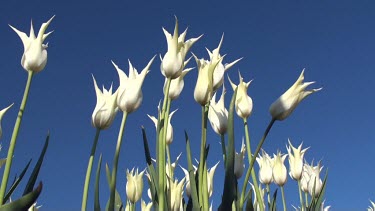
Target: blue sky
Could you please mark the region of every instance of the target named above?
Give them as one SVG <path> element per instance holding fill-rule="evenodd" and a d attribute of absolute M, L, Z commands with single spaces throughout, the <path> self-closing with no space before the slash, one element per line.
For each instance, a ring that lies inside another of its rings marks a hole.
<path fill-rule="evenodd" d="M 329 178 L 326 195 L 327 203 L 337 210 L 345 208 L 362 209 L 367 207 L 370 199 L 374 200 L 373 189 L 375 185 L 371 154 L 375 148 L 373 120 L 375 103 L 371 96 L 375 66 L 374 51 L 375 47 L 374 10 L 375 3 L 371 1 L 280 1 L 276 2 L 252 1 L 231 2 L 227 1 L 197 1 L 175 2 L 120 1 L 103 3 L 66 1 L 59 3 L 48 1 L 40 1 L 21 3 L 8 1 L 0 7 L 0 107 L 4 108 L 14 101 L 14 106 L 5 116 L 2 123 L 3 131 L 1 156 L 5 157 L 14 123 L 22 96 L 27 75 L 20 65 L 23 47 L 19 38 L 6 24 L 10 24 L 22 31 L 29 32 L 31 18 L 36 30 L 52 16 L 57 15 L 48 29 L 55 32 L 49 37 L 48 60 L 46 68 L 34 78 L 16 149 L 12 171 L 13 175 L 21 170 L 29 158 L 36 160 L 48 129 L 51 133 L 51 143 L 39 178 L 45 185 L 39 201 L 46 208 L 77 209 L 81 206 L 81 196 L 88 157 L 95 131 L 90 122 L 96 99 L 91 74 L 95 76 L 99 84 L 119 86 L 118 76 L 110 61 L 114 60 L 123 70 L 128 70 L 127 59 L 140 71 L 153 55 L 166 53 L 167 46 L 162 27 L 171 32 L 174 26 L 174 15 L 178 16 L 181 30 L 189 27 L 188 38 L 204 35 L 191 49 L 198 57 L 208 58 L 205 47 L 212 50 L 218 46 L 221 35 L 225 34 L 221 53 L 226 55 L 224 62 L 230 62 L 241 57 L 245 57 L 228 72 L 232 80 L 238 83 L 238 69 L 246 81 L 254 79 L 248 91 L 254 102 L 253 114 L 249 119 L 250 131 L 254 150 L 270 119 L 268 109 L 272 102 L 294 82 L 304 67 L 306 81 L 316 81 L 315 88 L 323 87 L 322 91 L 312 95 L 303 102 L 287 120 L 275 124 L 264 146 L 267 153 L 276 153 L 277 148 L 284 152 L 288 137 L 296 145 L 303 141 L 304 145 L 312 147 L 307 151 L 306 160 L 322 160 L 325 169 L 329 167 Z M 146 126 L 154 154 L 154 126 L 145 114 L 155 115 L 158 102 L 162 97 L 163 77 L 160 72 L 160 60 L 155 60 L 143 86 L 144 99 L 141 108 L 129 116 L 126 127 L 118 175 L 118 189 L 125 199 L 125 169 L 137 166 L 143 170 L 145 166 L 140 126 Z M 171 107 L 180 109 L 172 119 L 175 135 L 171 153 L 173 158 L 183 151 L 180 164 L 186 166 L 186 159 L 183 131 L 187 130 L 191 138 L 194 157 L 199 157 L 200 131 L 200 106 L 194 101 L 193 94 L 197 72 L 196 68 L 186 76 L 185 87 L 181 96 Z M 103 161 L 111 165 L 121 118 L 119 114 L 111 128 L 101 133 L 97 153 L 103 153 Z M 209 128 L 208 142 L 211 146 L 208 166 L 212 166 L 221 159 L 219 137 Z M 215 176 L 214 205 L 219 206 L 224 173 L 223 166 L 219 165 Z M 286 189 L 287 204 L 298 204 L 297 184 L 289 178 Z M 236 119 L 236 144 L 238 150 L 243 134 L 240 119 Z M 107 200 L 108 189 L 103 173 L 101 188 L 102 205 Z M 227 106 L 232 92 L 226 79 L 225 84 L 228 89 Z M 175 172 L 180 179 L 183 172 L 179 169 Z M 193 60 L 188 66 L 196 67 Z M 92 196 L 88 204 L 92 207 Z"/>

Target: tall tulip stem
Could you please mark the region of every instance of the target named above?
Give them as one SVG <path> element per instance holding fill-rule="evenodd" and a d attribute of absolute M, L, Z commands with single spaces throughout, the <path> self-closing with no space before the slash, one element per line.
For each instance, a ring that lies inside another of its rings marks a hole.
<path fill-rule="evenodd" d="M 87 204 L 88 192 L 91 175 L 93 162 L 97 144 L 99 137 L 100 131 L 102 131 L 98 128 L 97 128 L 91 151 L 88 164 L 87 169 L 85 180 L 83 193 L 81 210 L 84 211 L 86 210 Z"/>
<path fill-rule="evenodd" d="M 158 190 L 159 188 L 158 197 L 158 210 L 166 210 L 165 203 L 166 202 L 165 189 L 166 184 L 165 180 L 166 168 L 165 169 L 166 163 L 165 157 L 166 153 L 166 138 L 168 122 L 169 112 L 170 107 L 169 92 L 171 82 L 172 78 L 168 78 L 167 80 L 167 84 L 164 91 L 164 97 L 162 110 L 159 123 L 161 124 L 158 129 L 157 158 L 158 180 Z M 170 158 L 169 161 L 167 162 L 170 162 Z"/>
<path fill-rule="evenodd" d="M 270 202 L 271 204 L 270 195 L 270 185 L 268 184 L 266 184 L 267 195 L 268 203 L 268 207 L 270 210 Z"/>
<path fill-rule="evenodd" d="M 113 166 L 111 177 L 110 186 L 110 190 L 109 209 L 107 210 L 111 211 L 114 210 L 115 196 L 116 189 L 116 185 L 117 173 L 119 156 L 121 147 L 123 134 L 127 118 L 128 114 L 128 113 L 124 111 L 123 114 L 121 125 L 119 131 L 117 142 L 116 149 L 114 157 Z"/>
<path fill-rule="evenodd" d="M 246 139 L 247 152 L 249 164 L 250 166 L 252 158 L 253 159 L 255 159 L 257 158 L 252 156 L 252 155 L 249 132 L 247 118 L 243 118 L 244 124 L 245 137 Z M 256 198 L 260 208 L 260 210 L 264 210 L 264 209 L 260 192 L 256 176 L 254 169 L 252 169 L 251 172 L 251 174 L 255 191 L 257 196 Z"/>
<path fill-rule="evenodd" d="M 208 208 L 208 199 L 207 178 L 207 171 L 204 170 L 206 165 L 205 157 L 206 147 L 207 126 L 208 112 L 209 108 L 209 104 L 202 106 L 202 126 L 201 147 L 200 158 L 199 167 L 198 178 L 199 178 L 198 182 L 199 182 L 199 194 L 200 206 L 201 204 L 203 210 L 209 209 Z"/>
<path fill-rule="evenodd" d="M 301 186 L 301 180 L 298 180 L 298 184 L 299 194 L 301 206 L 301 211 L 304 211 L 305 209 L 303 201 L 302 193 Z"/>
<path fill-rule="evenodd" d="M 12 135 L 8 152 L 4 171 L 0 190 L 0 206 L 4 203 L 3 199 L 4 199 L 5 192 L 7 187 L 7 183 L 9 178 L 10 170 L 12 165 L 12 161 L 14 153 L 15 147 L 20 126 L 22 121 L 23 113 L 24 113 L 28 97 L 29 91 L 33 76 L 34 71 L 28 71 L 28 76 L 24 93 L 20 107 L 16 121 L 14 127 Z"/>
<path fill-rule="evenodd" d="M 253 159 L 251 159 L 251 162 L 248 169 L 247 170 L 245 178 L 242 189 L 240 200 L 240 209 L 244 208 L 243 207 L 244 202 L 245 198 L 245 194 L 247 186 L 248 181 L 255 162 L 255 159 L 258 155 L 266 138 L 276 119 L 272 118 L 264 133 L 264 134 L 258 145 L 254 154 Z"/>
<path fill-rule="evenodd" d="M 281 185 L 282 198 L 283 206 L 283 210 L 286 211 L 287 209 L 286 208 L 286 204 L 284 191 L 284 187 L 282 186 Z"/>

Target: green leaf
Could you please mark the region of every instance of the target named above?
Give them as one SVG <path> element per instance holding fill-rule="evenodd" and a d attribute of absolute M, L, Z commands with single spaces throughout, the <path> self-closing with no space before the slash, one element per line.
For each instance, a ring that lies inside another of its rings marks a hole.
<path fill-rule="evenodd" d="M 16 189 L 18 185 L 21 181 L 27 170 L 32 160 L 30 158 L 30 160 L 21 173 L 19 177 L 16 177 L 16 178 L 12 184 L 11 187 L 8 192 L 5 196 L 3 201 L 4 203 L 7 202 L 10 197 L 15 189 Z"/>
<path fill-rule="evenodd" d="M 110 187 L 111 181 L 111 173 L 107 162 L 106 165 L 106 176 L 108 184 L 109 188 Z"/>
<path fill-rule="evenodd" d="M 157 201 L 158 186 L 156 182 L 156 175 L 154 165 L 153 165 L 151 157 L 146 134 L 145 128 L 142 125 L 142 131 L 144 147 L 146 161 L 148 168 L 148 174 L 150 175 L 151 181 L 149 181 L 149 185 L 151 193 L 152 198 L 154 203 L 158 202 Z"/>
<path fill-rule="evenodd" d="M 248 197 L 245 210 L 248 211 L 254 211 L 252 195 L 253 193 L 251 188 L 248 195 Z"/>
<path fill-rule="evenodd" d="M 94 208 L 95 211 L 99 211 L 101 210 L 100 206 L 99 193 L 99 187 L 100 175 L 102 159 L 102 154 L 100 154 L 100 155 L 97 168 L 96 174 L 95 185 Z"/>
<path fill-rule="evenodd" d="M 237 193 L 236 189 L 236 178 L 234 174 L 234 162 L 235 154 L 234 141 L 235 143 L 234 134 L 234 108 L 237 91 L 237 87 L 232 97 L 230 105 L 228 120 L 228 126 L 227 130 L 228 134 L 228 141 L 227 156 L 225 174 L 224 188 L 221 206 L 220 206 L 222 210 L 231 210 L 231 207 L 233 202 L 236 198 Z"/>
<path fill-rule="evenodd" d="M 49 139 L 50 135 L 48 131 L 44 146 L 37 162 L 33 170 L 31 175 L 30 176 L 27 184 L 23 193 L 24 196 L 32 191 L 38 176 L 41 166 L 43 162 L 44 156 L 46 152 L 48 147 Z"/>
<path fill-rule="evenodd" d="M 10 203 L 4 205 L 0 207 L 0 211 L 10 211 L 27 210 L 34 204 L 41 192 L 43 187 L 42 182 L 40 182 L 36 189 L 16 200 Z"/>
<path fill-rule="evenodd" d="M 270 204 L 270 209 L 268 210 L 272 211 L 276 211 L 276 204 L 277 190 L 279 189 L 276 189 L 273 195 L 273 197 Z"/>
<path fill-rule="evenodd" d="M 116 188 L 115 193 L 115 202 L 114 206 L 115 210 L 123 210 L 122 207 L 123 209 L 123 204 L 119 193 L 118 192 Z M 109 206 L 109 201 L 108 199 L 106 206 L 106 210 L 108 210 Z"/>
<path fill-rule="evenodd" d="M 196 182 L 196 177 L 194 173 L 194 169 L 192 163 L 191 153 L 190 142 L 187 132 L 185 131 L 186 148 L 187 154 L 188 168 L 190 184 L 191 191 L 192 205 L 191 207 L 193 211 L 194 210 L 200 209 L 200 206 L 198 198 Z"/>

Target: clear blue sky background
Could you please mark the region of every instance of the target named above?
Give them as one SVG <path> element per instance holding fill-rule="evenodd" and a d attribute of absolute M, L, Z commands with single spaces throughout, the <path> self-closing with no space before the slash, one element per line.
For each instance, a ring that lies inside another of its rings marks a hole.
<path fill-rule="evenodd" d="M 325 169 L 329 168 L 329 178 L 326 195 L 327 203 L 337 210 L 348 208 L 352 210 L 365 209 L 369 204 L 369 199 L 375 200 L 373 191 L 375 186 L 373 162 L 373 152 L 375 148 L 373 122 L 375 103 L 372 96 L 375 62 L 374 54 L 375 44 L 374 37 L 375 3 L 371 1 L 290 1 L 269 2 L 255 1 L 230 2 L 212 1 L 159 2 L 155 1 L 116 1 L 103 3 L 70 1 L 57 2 L 47 1 L 3 2 L 0 9 L 0 107 L 4 108 L 14 101 L 14 107 L 7 113 L 2 122 L 3 130 L 1 157 L 5 157 L 27 76 L 20 64 L 23 48 L 21 41 L 7 24 L 29 33 L 31 18 L 37 32 L 41 23 L 56 15 L 49 28 L 55 32 L 48 38 L 48 63 L 44 71 L 34 77 L 29 100 L 16 147 L 12 175 L 19 173 L 30 157 L 36 160 L 44 141 L 47 130 L 51 131 L 51 142 L 39 179 L 44 182 L 44 189 L 38 201 L 47 210 L 78 210 L 81 204 L 81 195 L 88 158 L 95 130 L 90 123 L 96 100 L 91 74 L 95 75 L 99 84 L 119 86 L 118 75 L 109 60 L 114 60 L 122 69 L 128 71 L 127 59 L 130 59 L 135 67 L 140 71 L 154 54 L 165 54 L 167 46 L 162 27 L 171 32 L 174 26 L 174 14 L 179 18 L 181 31 L 189 26 L 188 38 L 204 35 L 191 49 L 199 57 L 209 58 L 204 48 L 215 49 L 223 32 L 225 34 L 221 53 L 226 55 L 224 62 L 230 62 L 240 57 L 245 57 L 228 72 L 232 80 L 238 82 L 237 70 L 240 70 L 246 81 L 254 79 L 248 91 L 254 102 L 253 114 L 248 121 L 254 149 L 270 119 L 268 111 L 269 105 L 293 83 L 304 67 L 306 81 L 317 81 L 314 87 L 325 87 L 322 91 L 311 96 L 299 106 L 286 121 L 276 122 L 264 146 L 267 153 L 276 153 L 277 148 L 284 152 L 288 137 L 296 145 L 303 141 L 305 146 L 311 146 L 306 155 L 308 161 L 321 159 Z M 147 129 L 153 154 L 155 153 L 154 126 L 145 114 L 155 115 L 158 102 L 162 97 L 163 77 L 160 72 L 160 61 L 156 59 L 143 86 L 144 100 L 140 109 L 130 115 L 127 122 L 118 175 L 118 189 L 125 199 L 125 169 L 137 166 L 142 170 L 145 166 L 140 126 L 144 125 Z M 179 99 L 173 103 L 172 109 L 179 108 L 172 121 L 175 131 L 175 138 L 171 148 L 173 158 L 183 151 L 180 164 L 186 166 L 185 144 L 183 131 L 187 130 L 191 137 L 194 157 L 199 157 L 201 107 L 194 101 L 193 94 L 197 72 L 196 68 L 186 76 L 185 88 Z M 103 162 L 111 165 L 120 121 L 119 114 L 112 127 L 101 134 L 97 152 L 103 154 Z M 212 167 L 221 157 L 219 138 L 210 128 L 208 135 L 211 148 L 208 164 Z M 222 163 L 216 171 L 213 201 L 216 209 L 219 204 L 223 187 L 224 173 Z M 289 178 L 286 188 L 287 204 L 298 204 L 297 183 Z M 104 174 L 102 174 L 101 193 L 102 205 L 108 199 L 108 189 Z M 243 133 L 240 119 L 236 119 L 236 143 L 238 151 Z M 228 89 L 227 106 L 232 93 L 227 79 L 225 83 Z M 182 178 L 182 170 L 176 169 L 177 177 Z M 93 206 L 91 193 L 88 205 Z M 188 66 L 196 67 L 193 60 Z"/>

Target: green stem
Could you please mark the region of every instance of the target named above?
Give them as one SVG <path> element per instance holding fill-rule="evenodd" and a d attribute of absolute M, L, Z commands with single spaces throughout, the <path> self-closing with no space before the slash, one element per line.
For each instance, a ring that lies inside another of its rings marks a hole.
<path fill-rule="evenodd" d="M 157 161 L 158 177 L 158 190 L 159 188 L 158 197 L 158 210 L 166 210 L 165 206 L 166 200 L 165 192 L 165 188 L 166 168 L 165 170 L 166 163 L 165 159 L 166 149 L 166 139 L 165 141 L 167 130 L 169 113 L 170 103 L 168 95 L 169 95 L 169 90 L 171 82 L 171 78 L 167 78 L 167 85 L 164 91 L 165 91 L 162 110 L 160 118 L 160 123 L 162 123 L 161 128 L 158 128 L 158 149 L 157 147 L 158 153 Z"/>
<path fill-rule="evenodd" d="M 226 166 L 226 152 L 225 139 L 224 134 L 221 134 L 221 141 L 222 151 L 224 163 L 224 169 Z"/>
<path fill-rule="evenodd" d="M 207 183 L 205 183 L 205 181 L 207 182 L 207 171 L 204 171 L 205 163 L 206 140 L 207 132 L 207 125 L 208 113 L 209 105 L 205 105 L 207 106 L 202 106 L 202 130 L 201 143 L 201 147 L 199 167 L 198 178 L 199 178 L 198 183 L 199 191 L 198 189 L 199 195 L 199 200 L 203 210 L 209 209 L 208 208 L 208 200 Z"/>
<path fill-rule="evenodd" d="M 168 159 L 169 174 L 170 178 L 173 179 L 173 172 L 171 164 L 171 160 L 170 151 L 169 145 L 166 145 L 167 161 Z"/>
<path fill-rule="evenodd" d="M 282 186 L 281 185 L 282 198 L 283 206 L 283 210 L 286 211 L 287 209 L 286 208 L 286 204 L 284 191 L 284 187 Z"/>
<path fill-rule="evenodd" d="M 245 136 L 246 140 L 247 152 L 248 157 L 249 165 L 251 164 L 251 160 L 256 159 L 256 157 L 253 158 L 251 148 L 249 132 L 247 118 L 243 118 L 244 124 Z M 260 208 L 260 210 L 264 210 L 264 209 L 260 192 L 256 176 L 255 171 L 253 168 L 251 171 L 251 174 L 255 191 L 257 196 L 256 198 Z"/>
<path fill-rule="evenodd" d="M 33 75 L 34 71 L 28 71 L 28 76 L 27 81 L 22 100 L 18 114 L 18 116 L 15 123 L 12 135 L 8 152 L 4 171 L 0 190 L 0 204 L 1 206 L 4 202 L 3 200 L 7 186 L 7 183 L 9 178 L 10 170 L 12 165 L 12 161 L 14 153 L 16 143 L 19 130 L 21 124 L 22 118 L 24 112 L 28 97 L 30 87 L 32 80 Z"/>
<path fill-rule="evenodd" d="M 306 208 L 308 208 L 308 194 L 309 193 L 305 192 L 305 200 Z"/>
<path fill-rule="evenodd" d="M 270 209 L 271 200 L 270 197 L 270 185 L 268 184 L 266 184 L 267 195 L 268 201 L 268 208 Z"/>
<path fill-rule="evenodd" d="M 303 199 L 302 194 L 301 186 L 301 182 L 299 179 L 298 182 L 299 195 L 301 206 L 301 210 L 304 211 L 305 210 L 304 207 Z"/>
<path fill-rule="evenodd" d="M 110 211 L 114 210 L 115 197 L 116 187 L 117 172 L 119 156 L 121 147 L 123 134 L 127 118 L 127 112 L 123 112 L 123 115 L 121 124 L 118 136 L 115 154 L 114 157 L 113 167 L 111 176 L 110 187 L 110 193 L 109 206 L 108 210 Z"/>
<path fill-rule="evenodd" d="M 242 189 L 240 200 L 240 209 L 244 208 L 243 207 L 245 197 L 245 193 L 247 186 L 248 181 L 252 170 L 254 165 L 255 159 L 257 157 L 262 146 L 267 136 L 275 121 L 275 119 L 272 119 L 269 124 L 265 131 L 263 136 L 261 140 L 258 145 L 253 157 L 254 159 L 251 159 L 251 162 L 247 171 L 246 174 Z"/>
<path fill-rule="evenodd" d="M 93 162 L 97 144 L 99 137 L 100 131 L 102 131 L 98 128 L 97 127 L 93 144 L 92 146 L 88 164 L 87 169 L 84 186 L 83 193 L 82 203 L 81 210 L 84 211 L 86 210 L 87 204 L 88 192 L 91 175 Z"/>

